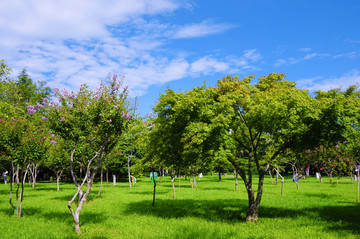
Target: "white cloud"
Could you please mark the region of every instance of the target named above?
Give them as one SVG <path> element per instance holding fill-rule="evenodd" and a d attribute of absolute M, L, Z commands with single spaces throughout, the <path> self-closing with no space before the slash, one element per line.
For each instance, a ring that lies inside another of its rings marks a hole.
<path fill-rule="evenodd" d="M 261 59 L 261 54 L 255 49 L 246 50 L 241 57 L 234 57 L 198 56 L 192 56 L 195 60 L 189 60 L 186 53 L 169 52 L 162 48 L 167 42 L 177 38 L 186 38 L 199 37 L 223 32 L 229 29 L 231 25 L 214 23 L 209 20 L 196 24 L 190 24 L 182 27 L 168 24 L 155 19 L 145 20 L 148 15 L 168 14 L 182 7 L 189 7 L 189 1 L 161 0 L 154 1 L 140 0 L 109 0 L 105 1 L 97 0 L 60 0 L 56 1 L 38 0 L 29 1 L 23 0 L 2 0 L 0 11 L 0 35 L 4 36 L 0 42 L 1 56 L 14 70 L 16 76 L 23 67 L 27 68 L 28 74 L 35 80 L 46 81 L 51 88 L 66 88 L 70 90 L 76 90 L 84 83 L 93 89 L 112 72 L 125 76 L 125 84 L 129 86 L 132 96 L 145 94 L 151 85 L 159 85 L 183 78 L 222 72 L 227 73 L 237 70 L 253 69 L 249 62 L 253 63 Z"/>
<path fill-rule="evenodd" d="M 303 89 L 307 89 L 311 92 L 317 91 L 318 90 L 327 91 L 333 89 L 340 88 L 344 90 L 351 85 L 356 85 L 360 83 L 360 72 L 356 69 L 346 73 L 339 77 L 337 77 L 327 78 L 318 76 L 313 78 L 302 79 L 297 81 L 297 85 L 298 87 Z"/>
<path fill-rule="evenodd" d="M 302 52 L 310 52 L 312 49 L 308 47 L 304 48 L 300 48 L 299 51 Z"/>
<path fill-rule="evenodd" d="M 173 36 L 174 39 L 188 38 L 192 38 L 203 37 L 208 35 L 220 33 L 225 31 L 231 28 L 232 26 L 228 24 L 224 24 L 212 23 L 208 21 L 204 21 L 198 24 L 194 24 L 182 27 L 175 32 Z"/>

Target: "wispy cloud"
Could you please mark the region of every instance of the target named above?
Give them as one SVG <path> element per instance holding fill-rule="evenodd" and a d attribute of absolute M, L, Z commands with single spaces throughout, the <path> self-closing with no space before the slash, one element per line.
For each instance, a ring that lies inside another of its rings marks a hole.
<path fill-rule="evenodd" d="M 301 62 L 307 61 L 316 58 L 323 58 L 331 56 L 330 54 L 324 53 L 312 52 L 314 53 L 306 53 L 305 55 L 298 57 L 290 57 L 286 59 L 282 59 L 282 58 L 275 60 L 277 61 L 273 64 L 274 66 L 275 67 L 279 67 L 283 65 L 292 65 L 297 64 Z M 299 51 L 304 52 L 308 52 L 312 50 L 309 48 L 301 48 L 304 50 L 299 49 Z"/>
<path fill-rule="evenodd" d="M 295 81 L 297 82 L 297 86 L 302 89 L 307 89 L 311 92 L 317 91 L 318 90 L 327 91 L 333 89 L 339 88 L 343 90 L 352 85 L 356 85 L 360 83 L 360 74 L 359 70 L 355 69 L 351 71 L 346 73 L 341 76 L 337 77 L 328 77 L 319 76 L 311 78 L 306 78 Z"/>
<path fill-rule="evenodd" d="M 226 24 L 213 23 L 210 21 L 204 21 L 202 22 L 197 24 L 193 24 L 182 27 L 181 27 L 174 33 L 173 37 L 174 39 L 191 38 L 203 37 L 206 36 L 223 32 L 233 27 L 232 25 Z"/>
<path fill-rule="evenodd" d="M 3 0 L 0 9 L 0 36 L 6 36 L 0 43 L 0 52 L 8 64 L 15 69 L 14 75 L 18 74 L 19 70 L 25 67 L 33 79 L 47 81 L 50 87 L 77 89 L 83 82 L 93 88 L 111 72 L 115 72 L 124 75 L 133 95 L 143 95 L 151 85 L 159 85 L 186 77 L 224 72 L 238 64 L 233 61 L 226 59 L 221 60 L 214 56 L 200 56 L 191 60 L 177 53 L 169 54 L 160 48 L 167 42 L 175 39 L 200 37 L 223 32 L 233 27 L 227 24 L 216 23 L 210 20 L 199 23 L 182 26 L 178 26 L 160 22 L 155 19 L 145 20 L 148 15 L 168 14 L 182 7 L 189 7 L 189 1 L 160 0 L 156 1 L 136 0 L 131 1 L 121 0 L 111 0 L 107 1 L 95 0 L 90 1 L 84 0 L 75 1 L 65 0 L 54 1 L 36 0 L 30 2 L 23 0 Z M 260 56 L 255 50 L 249 50 L 244 58 L 248 61 L 256 61 Z M 247 61 L 244 66 L 248 65 Z"/>

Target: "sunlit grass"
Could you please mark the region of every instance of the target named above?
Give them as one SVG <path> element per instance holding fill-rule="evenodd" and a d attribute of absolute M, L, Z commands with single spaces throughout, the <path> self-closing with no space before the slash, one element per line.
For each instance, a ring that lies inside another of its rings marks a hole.
<path fill-rule="evenodd" d="M 235 192 L 234 178 L 230 176 L 224 177 L 222 182 L 218 182 L 217 176 L 207 176 L 199 181 L 198 188 L 191 188 L 190 183 L 182 178 L 180 190 L 176 180 L 176 198 L 172 199 L 172 191 L 170 178 L 165 178 L 158 182 L 155 207 L 151 206 L 153 185 L 148 178 L 139 179 L 137 183 L 130 192 L 127 183 L 120 183 L 103 187 L 101 196 L 97 196 L 99 184 L 95 184 L 89 198 L 80 215 L 82 238 L 360 238 L 360 205 L 355 203 L 356 195 L 356 184 L 347 178 L 341 179 L 338 186 L 331 186 L 326 178 L 322 184 L 314 178 L 308 178 L 299 182 L 299 191 L 289 177 L 285 180 L 284 195 L 281 195 L 281 184 L 273 185 L 266 178 L 258 223 L 244 223 L 247 206 L 247 195 L 243 184 L 239 180 L 239 191 Z M 60 192 L 56 192 L 56 183 L 38 183 L 35 191 L 28 186 L 25 188 L 22 219 L 16 217 L 8 202 L 9 198 L 8 185 L 0 184 L 0 230 L 3 238 L 78 238 L 74 231 L 72 217 L 67 207 L 67 202 L 75 192 L 75 187 L 69 183 L 62 183 Z"/>

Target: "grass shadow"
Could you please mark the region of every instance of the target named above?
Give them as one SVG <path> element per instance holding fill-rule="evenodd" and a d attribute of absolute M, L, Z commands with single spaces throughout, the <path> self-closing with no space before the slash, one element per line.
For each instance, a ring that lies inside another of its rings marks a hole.
<path fill-rule="evenodd" d="M 211 221 L 235 222 L 241 221 L 245 221 L 245 214 L 247 207 L 245 200 L 241 201 L 236 199 L 230 200 L 192 200 L 188 199 L 184 200 L 179 200 L 175 199 L 171 200 L 167 200 L 157 199 L 154 208 L 149 200 L 130 203 L 125 211 L 128 214 L 136 214 L 151 215 L 166 219 L 171 218 L 196 217 Z"/>
<path fill-rule="evenodd" d="M 335 222 L 337 224 L 329 224 L 328 229 L 336 231 L 343 230 L 351 231 L 355 233 L 360 234 L 360 216 L 359 218 L 360 212 L 360 206 L 358 205 L 349 205 L 347 206 L 336 206 L 322 207 L 317 209 L 318 212 L 321 219 L 331 222 Z M 341 222 L 342 223 L 337 223 L 337 222 Z"/>

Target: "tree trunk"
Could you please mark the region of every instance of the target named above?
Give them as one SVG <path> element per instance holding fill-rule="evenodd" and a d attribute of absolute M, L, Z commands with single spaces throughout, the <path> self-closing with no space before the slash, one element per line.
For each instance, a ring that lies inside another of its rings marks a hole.
<path fill-rule="evenodd" d="M 153 199 L 152 206 L 156 205 L 155 204 L 155 200 L 156 188 L 156 183 L 154 175 L 154 171 L 152 175 L 153 179 L 154 186 L 153 195 Z"/>
<path fill-rule="evenodd" d="M 277 185 L 278 184 L 278 180 L 279 174 L 277 172 L 276 177 L 275 185 L 276 184 Z"/>
<path fill-rule="evenodd" d="M 246 186 L 248 193 L 249 206 L 247 210 L 246 219 L 246 221 L 257 222 L 258 218 L 258 212 L 262 196 L 263 189 L 264 175 L 265 172 L 259 172 L 259 176 L 258 189 L 256 199 L 254 197 L 254 192 L 251 186 L 251 183 L 248 183 Z"/>
<path fill-rule="evenodd" d="M 128 174 L 129 186 L 130 191 L 131 189 L 131 178 L 130 165 L 131 157 L 129 154 L 127 164 L 128 170 Z"/>
<path fill-rule="evenodd" d="M 359 175 L 360 167 L 357 173 L 357 197 L 356 201 L 358 204 L 359 200 L 359 180 L 360 182 L 359 177 Z"/>
<path fill-rule="evenodd" d="M 175 198 L 175 183 L 174 185 L 175 180 L 175 176 L 172 176 L 171 182 L 173 190 L 173 198 Z"/>
<path fill-rule="evenodd" d="M 270 169 L 268 170 L 269 172 L 270 177 L 271 181 L 271 184 L 274 184 L 272 174 Z"/>
<path fill-rule="evenodd" d="M 12 188 L 14 181 L 15 177 L 14 173 L 15 175 L 14 165 L 12 160 L 11 163 L 11 169 L 10 184 L 10 197 L 9 202 L 13 209 L 15 209 L 17 208 L 13 205 L 12 200 Z"/>
<path fill-rule="evenodd" d="M 23 198 L 24 186 L 26 178 L 26 174 L 28 173 L 28 169 L 30 165 L 28 165 L 24 175 L 23 178 L 21 187 L 20 196 L 20 205 L 18 217 L 21 217 L 22 215 L 22 206 Z"/>
<path fill-rule="evenodd" d="M 181 178 L 181 169 L 179 169 L 179 194 L 180 192 Z"/>
<path fill-rule="evenodd" d="M 109 186 L 108 172 L 108 166 L 106 169 L 106 176 L 107 186 Z"/>
<path fill-rule="evenodd" d="M 238 175 L 236 171 L 237 170 L 234 170 L 235 180 L 235 191 L 238 191 Z"/>
<path fill-rule="evenodd" d="M 221 175 L 221 170 L 218 170 L 219 182 L 223 181 L 222 180 Z M 194 180 L 195 182 L 195 179 Z"/>
<path fill-rule="evenodd" d="M 100 168 L 101 166 L 100 180 L 100 188 L 98 194 L 99 197 L 101 194 L 102 187 L 103 181 L 103 171 L 102 162 L 101 164 Z"/>
<path fill-rule="evenodd" d="M 83 206 L 86 201 L 88 196 L 90 193 L 93 183 L 93 181 L 97 172 L 97 171 L 100 166 L 102 159 L 101 155 L 103 151 L 106 144 L 107 143 L 104 143 L 91 159 L 88 161 L 86 173 L 81 185 L 78 185 L 77 181 L 76 176 L 73 169 L 74 155 L 76 148 L 73 148 L 71 155 L 70 165 L 70 169 L 73 180 L 75 185 L 77 189 L 77 191 L 73 197 L 69 202 L 68 200 L 68 207 L 73 217 L 74 221 L 74 226 L 77 233 L 77 234 L 81 234 L 81 232 L 79 222 L 79 216 Z M 74 201 L 79 194 L 79 202 L 76 208 L 75 213 L 74 211 L 71 206 L 71 205 Z M 92 167 L 92 164 L 95 159 L 97 159 L 97 163 L 96 164 L 93 168 L 92 174 L 90 176 L 90 171 Z M 82 192 L 82 188 L 84 185 L 86 181 L 87 183 L 87 188 L 85 193 Z"/>
<path fill-rule="evenodd" d="M 56 172 L 57 186 L 57 192 L 59 192 L 59 184 L 60 178 L 64 170 L 64 169 L 60 170 L 57 170 Z"/>
<path fill-rule="evenodd" d="M 33 162 L 32 166 L 29 167 L 30 172 L 32 180 L 32 188 L 35 189 L 36 181 L 37 176 L 38 164 L 34 164 Z"/>

